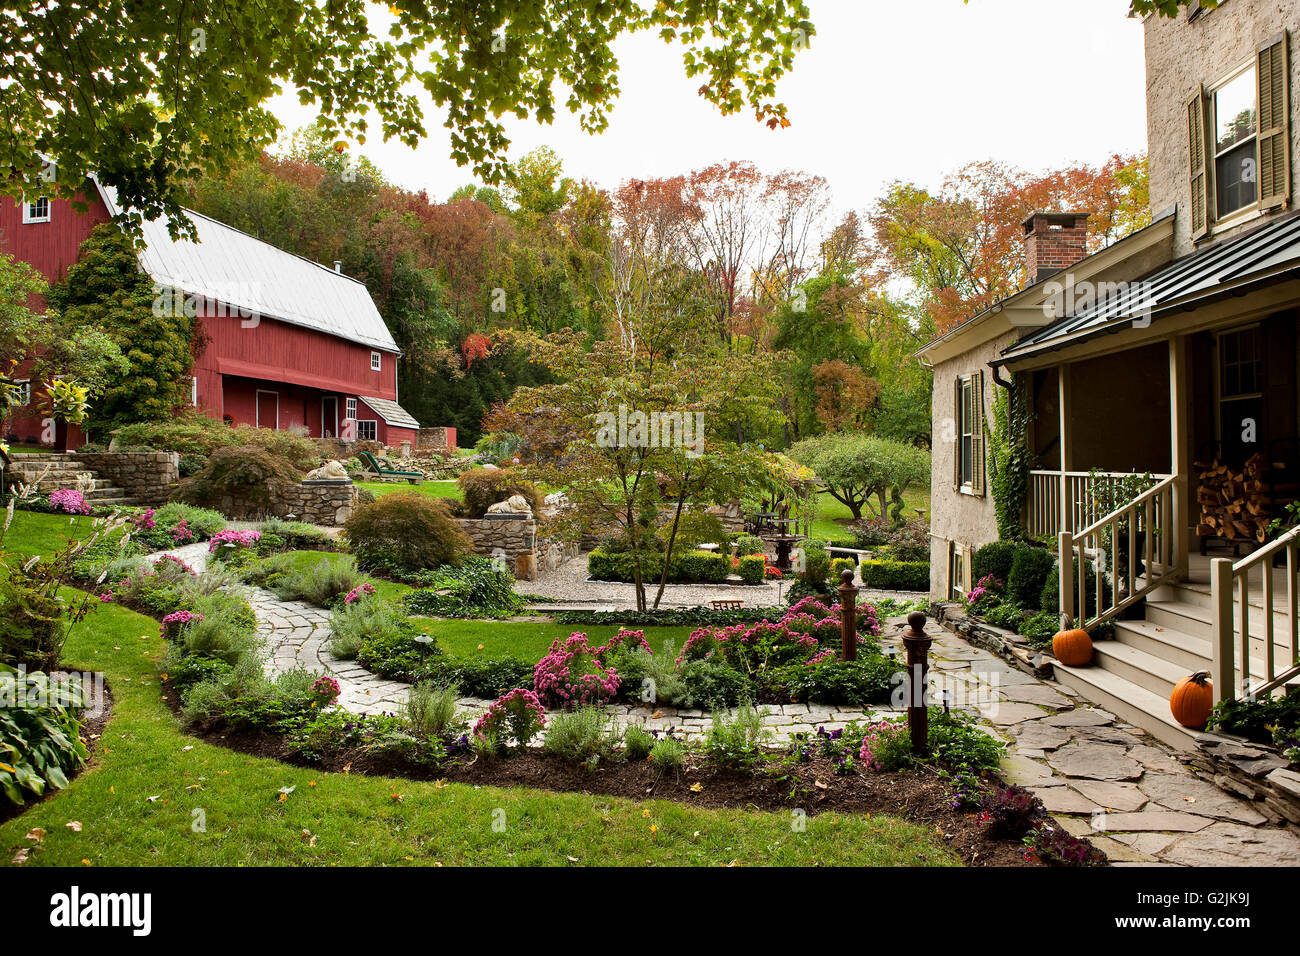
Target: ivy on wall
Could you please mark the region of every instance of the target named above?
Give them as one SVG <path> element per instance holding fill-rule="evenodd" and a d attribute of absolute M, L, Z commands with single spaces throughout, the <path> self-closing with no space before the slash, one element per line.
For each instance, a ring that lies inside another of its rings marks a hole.
<path fill-rule="evenodd" d="M 1025 536 L 1023 516 L 1028 495 L 1031 464 L 1031 455 L 1028 445 L 1028 431 L 1032 416 L 1024 383 L 1020 376 L 1014 376 L 1011 388 L 999 387 L 994 398 L 992 421 L 985 424 L 990 486 L 995 504 L 996 523 L 1000 540 L 1022 540 Z"/>

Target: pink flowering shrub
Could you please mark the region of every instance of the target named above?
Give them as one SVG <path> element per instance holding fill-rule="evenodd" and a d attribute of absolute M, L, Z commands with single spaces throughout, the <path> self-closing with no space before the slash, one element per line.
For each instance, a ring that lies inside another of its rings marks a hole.
<path fill-rule="evenodd" d="M 508 692 L 493 703 L 475 724 L 473 731 L 476 737 L 493 742 L 499 751 L 505 751 L 508 740 L 513 739 L 517 748 L 522 749 L 547 725 L 545 710 L 536 693 L 525 689 L 517 688 Z"/>
<path fill-rule="evenodd" d="M 136 529 L 143 531 L 152 530 L 156 525 L 154 509 L 147 509 L 143 512 L 134 518 L 133 523 Z"/>
<path fill-rule="evenodd" d="M 868 770 L 877 771 L 884 769 L 878 755 L 884 745 L 891 739 L 897 736 L 900 731 L 899 725 L 886 719 L 865 724 L 865 732 L 859 753 L 859 759 L 863 768 Z"/>
<path fill-rule="evenodd" d="M 691 660 L 708 659 L 720 661 L 737 670 L 748 673 L 791 664 L 816 665 L 838 657 L 841 645 L 840 607 L 838 603 L 827 605 L 815 596 L 803 599 L 791 607 L 780 620 L 719 627 L 707 626 L 696 629 L 688 638 L 677 660 L 678 665 Z M 864 646 L 881 631 L 880 624 L 874 606 L 863 603 L 857 608 L 857 642 Z"/>
<path fill-rule="evenodd" d="M 609 700 L 617 693 L 620 684 L 617 672 L 602 662 L 603 654 L 615 646 L 622 633 L 603 648 L 592 648 L 585 633 L 574 632 L 567 638 L 557 638 L 534 669 L 534 686 L 541 699 L 554 706 L 571 707 L 602 703 Z M 640 642 L 645 643 L 643 633 Z"/>
<path fill-rule="evenodd" d="M 169 533 L 174 543 L 179 545 L 189 543 L 197 540 L 197 535 L 189 526 L 186 518 L 181 518 L 172 528 Z"/>
<path fill-rule="evenodd" d="M 326 707 L 334 703 L 340 695 L 341 689 L 337 680 L 327 675 L 322 675 L 312 685 L 311 692 L 314 699 L 313 706 Z"/>
<path fill-rule="evenodd" d="M 178 572 L 182 577 L 196 575 L 194 569 L 183 560 L 171 554 L 163 554 L 155 564 L 159 574 L 167 578 L 174 578 Z"/>
<path fill-rule="evenodd" d="M 350 590 L 346 595 L 344 599 L 345 605 L 349 605 L 365 596 L 376 594 L 376 589 L 374 585 L 366 582 Z"/>
<path fill-rule="evenodd" d="M 163 617 L 160 626 L 160 635 L 165 639 L 174 639 L 180 634 L 184 627 L 194 621 L 204 620 L 203 615 L 186 610 L 179 610 L 170 613 Z"/>
<path fill-rule="evenodd" d="M 215 553 L 219 551 L 223 554 L 243 548 L 253 547 L 261 538 L 260 532 L 253 530 L 242 530 L 224 529 L 214 534 L 209 543 L 209 553 Z"/>
<path fill-rule="evenodd" d="M 66 513 L 76 515 L 90 515 L 91 507 L 86 501 L 82 493 L 73 489 L 58 489 L 50 494 L 50 502 L 51 506 Z"/>

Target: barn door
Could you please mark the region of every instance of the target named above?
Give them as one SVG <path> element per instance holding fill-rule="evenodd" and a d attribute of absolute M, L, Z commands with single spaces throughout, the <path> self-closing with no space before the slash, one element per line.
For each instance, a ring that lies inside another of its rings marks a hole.
<path fill-rule="evenodd" d="M 275 391 L 257 390 L 257 428 L 279 429 L 279 394 Z"/>

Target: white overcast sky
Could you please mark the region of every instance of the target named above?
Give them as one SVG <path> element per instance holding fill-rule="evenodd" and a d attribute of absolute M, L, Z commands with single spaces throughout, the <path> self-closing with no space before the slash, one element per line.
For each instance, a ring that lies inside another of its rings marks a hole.
<path fill-rule="evenodd" d="M 679 51 L 646 32 L 617 42 L 622 91 L 603 135 L 587 135 L 568 112 L 560 112 L 551 126 L 509 119 L 512 159 L 539 145 L 550 145 L 561 155 L 568 175 L 611 187 L 626 179 L 675 174 L 722 160 L 751 160 L 765 170 L 798 169 L 828 178 L 837 211 L 868 208 L 887 183 L 899 178 L 935 187 L 948 172 L 969 161 L 993 158 L 1036 171 L 1077 161 L 1100 162 L 1113 153 L 1145 150 L 1145 88 L 1141 22 L 1127 17 L 1128 0 L 808 0 L 817 33 L 778 88 L 793 124 L 776 132 L 758 124 L 751 113 L 724 118 L 695 92 L 700 81 L 685 77 Z M 425 102 L 428 137 L 418 149 L 370 140 L 363 150 L 393 182 L 440 200 L 473 176 L 452 161 L 442 115 Z M 311 121 L 314 114 L 289 95 L 275 98 L 271 108 L 290 131 Z"/>

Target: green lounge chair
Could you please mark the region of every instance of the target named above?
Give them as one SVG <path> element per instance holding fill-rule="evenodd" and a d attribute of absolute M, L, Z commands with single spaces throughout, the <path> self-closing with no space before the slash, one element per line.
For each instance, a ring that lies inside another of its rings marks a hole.
<path fill-rule="evenodd" d="M 373 471 L 382 479 L 403 479 L 414 485 L 424 480 L 424 475 L 420 472 L 397 470 L 383 467 L 373 454 L 367 451 L 362 451 L 359 456 L 369 469 Z"/>

